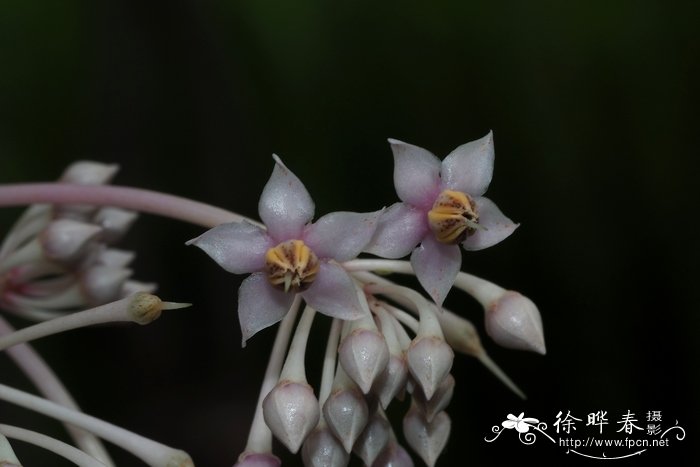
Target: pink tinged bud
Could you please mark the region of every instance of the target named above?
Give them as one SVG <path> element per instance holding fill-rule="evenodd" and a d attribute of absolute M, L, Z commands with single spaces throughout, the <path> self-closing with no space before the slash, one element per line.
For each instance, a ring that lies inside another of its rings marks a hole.
<path fill-rule="evenodd" d="M 433 467 L 437 459 L 446 445 L 449 437 L 451 426 L 451 421 L 449 417 L 445 412 L 441 412 L 436 415 L 432 422 L 428 422 L 422 413 L 416 407 L 412 407 L 404 418 L 403 423 L 404 436 L 410 446 L 424 461 L 429 467 Z"/>
<path fill-rule="evenodd" d="M 424 414 L 428 422 L 432 422 L 435 416 L 446 408 L 449 404 L 453 396 L 455 385 L 455 378 L 450 374 L 447 376 L 438 387 L 432 397 L 428 400 L 422 390 L 418 389 L 413 393 L 413 399 L 416 405 Z"/>
<path fill-rule="evenodd" d="M 324 418 L 329 427 L 341 442 L 343 447 L 347 453 L 350 453 L 354 444 L 366 426 L 369 418 L 369 410 L 367 404 L 362 394 L 355 389 L 339 389 L 330 394 L 323 407 Z"/>
<path fill-rule="evenodd" d="M 386 409 L 391 401 L 406 387 L 408 376 L 408 366 L 404 357 L 392 355 L 387 365 L 382 373 L 376 381 L 373 387 L 373 391 L 378 397 L 382 408 Z"/>
<path fill-rule="evenodd" d="M 272 454 L 270 453 L 242 453 L 234 467 L 281 467 L 281 460 Z"/>
<path fill-rule="evenodd" d="M 308 434 L 317 426 L 320 416 L 319 404 L 312 389 L 308 384 L 300 382 L 291 382 L 287 380 L 279 382 L 265 398 L 263 402 L 263 414 L 266 423 L 274 435 L 278 439 L 293 453 L 297 453 Z"/>
<path fill-rule="evenodd" d="M 65 263 L 73 262 L 80 258 L 86 252 L 93 241 L 97 238 L 101 231 L 100 227 L 94 225 L 67 219 L 59 219 L 50 223 L 42 233 L 40 237 L 45 257 L 50 260 Z"/>
<path fill-rule="evenodd" d="M 349 455 L 338 440 L 327 427 L 323 427 L 321 423 L 307 438 L 304 443 L 302 449 L 302 458 L 305 466 L 310 467 L 344 467 L 348 465 L 350 459 Z"/>
<path fill-rule="evenodd" d="M 372 465 L 372 467 L 414 467 L 413 461 L 405 449 L 394 440 L 391 440 Z"/>
<path fill-rule="evenodd" d="M 390 440 L 391 427 L 388 421 L 380 411 L 376 411 L 372 416 L 364 431 L 358 439 L 353 448 L 353 452 L 363 460 L 366 465 L 372 465 L 375 460 Z"/>
<path fill-rule="evenodd" d="M 407 358 L 409 370 L 422 389 L 427 399 L 432 398 L 436 390 L 449 373 L 451 369 L 454 356 L 452 349 L 442 338 L 435 336 L 427 336 L 423 337 L 417 337 L 411 344 L 407 353 Z"/>
<path fill-rule="evenodd" d="M 59 180 L 60 182 L 87 185 L 99 185 L 108 183 L 113 177 L 119 169 L 118 165 L 112 164 L 106 164 L 90 161 L 76 161 L 69 166 L 63 173 Z"/>
<path fill-rule="evenodd" d="M 485 321 L 486 330 L 496 343 L 507 348 L 532 351 L 544 355 L 546 351 L 544 340 L 542 321 L 539 311 L 531 300 L 517 292 L 507 291 L 497 300 L 487 307 Z"/>
<path fill-rule="evenodd" d="M 339 348 L 339 360 L 345 371 L 361 389 L 363 393 L 367 394 L 371 388 L 374 381 L 383 371 L 389 361 L 389 350 L 383 337 L 378 331 L 364 328 L 359 328 L 354 330 L 344 339 Z"/>
<path fill-rule="evenodd" d="M 126 281 L 132 274 L 131 270 L 120 268 L 113 268 L 105 266 L 95 266 L 88 269 L 81 277 L 81 286 L 86 298 L 90 304 L 97 305 L 107 303 L 119 299 L 124 285 Z"/>
<path fill-rule="evenodd" d="M 93 219 L 94 223 L 102 227 L 103 231 L 103 239 L 108 243 L 113 243 L 120 239 L 127 232 L 138 216 L 137 212 L 111 207 L 102 207 L 95 215 Z"/>

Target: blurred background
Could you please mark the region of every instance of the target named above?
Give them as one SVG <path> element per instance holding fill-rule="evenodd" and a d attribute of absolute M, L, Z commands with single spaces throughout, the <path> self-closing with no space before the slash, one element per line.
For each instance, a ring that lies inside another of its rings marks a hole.
<path fill-rule="evenodd" d="M 73 159 L 90 159 L 121 164 L 115 183 L 143 187 L 190 197 L 257 218 L 257 199 L 273 167 L 271 153 L 279 153 L 315 197 L 317 215 L 336 210 L 369 211 L 396 201 L 388 136 L 426 147 L 441 158 L 457 146 L 494 130 L 496 172 L 488 194 L 521 228 L 495 248 L 464 255 L 462 269 L 527 295 L 537 303 L 543 318 L 548 353 L 545 357 L 502 349 L 482 334 L 487 351 L 529 396 L 520 401 L 477 362 L 463 355 L 455 361 L 456 395 L 449 409 L 454 432 L 438 465 L 491 465 L 517 461 L 595 465 L 541 439 L 535 446 L 522 446 L 510 432 L 492 444 L 483 441 L 508 413 L 524 413 L 551 424 L 560 410 L 584 419 L 589 412 L 607 410 L 612 438 L 623 413 L 634 412 L 643 427 L 647 411 L 662 411 L 664 427 L 679 422 L 688 437 L 624 462 L 637 465 L 687 465 L 698 427 L 698 318 L 696 223 L 700 63 L 696 3 L 649 1 L 529 2 L 467 1 L 393 2 L 299 0 L 295 2 L 251 1 L 5 1 L 0 6 L 0 183 L 54 180 Z M 158 282 L 164 299 L 195 303 L 191 309 L 172 312 L 149 327 L 123 326 L 81 330 L 35 343 L 64 380 L 86 412 L 188 451 L 200 466 L 232 465 L 243 448 L 274 331 L 263 331 L 241 349 L 235 294 L 241 278 L 225 272 L 200 251 L 183 245 L 203 229 L 144 214 L 120 246 L 138 251 L 136 278 Z M 61 425 L 0 402 L 0 420 L 64 437 Z M 446 305 L 470 318 L 483 333 L 483 314 L 474 300 L 453 290 Z M 25 465 L 62 465 L 56 457 L 15 443 Z M 0 355 L 1 381 L 30 390 L 31 386 L 4 356 Z M 312 373 L 317 371 L 327 320 L 319 320 L 308 361 Z M 21 209 L 2 209 L 0 228 L 7 230 Z M 119 465 L 138 465 L 132 457 L 113 448 Z M 391 412 L 397 428 L 406 405 L 397 405 Z M 299 462 L 278 449 L 287 466 Z M 592 428 L 578 427 L 582 439 Z"/>

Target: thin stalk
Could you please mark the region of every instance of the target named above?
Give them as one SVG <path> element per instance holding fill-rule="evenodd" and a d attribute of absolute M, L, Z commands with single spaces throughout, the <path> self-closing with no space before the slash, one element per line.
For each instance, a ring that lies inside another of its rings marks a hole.
<path fill-rule="evenodd" d="M 322 372 L 322 377 L 319 392 L 319 402 L 322 407 L 331 392 L 333 383 L 338 351 L 338 344 L 340 335 L 340 331 L 343 324 L 342 320 L 335 318 L 332 323 L 326 347 Z"/>
<path fill-rule="evenodd" d="M 307 305 L 298 324 L 286 359 L 280 375 L 280 380 L 288 380 L 296 382 L 306 382 L 305 361 L 305 355 L 308 338 L 316 311 Z"/>

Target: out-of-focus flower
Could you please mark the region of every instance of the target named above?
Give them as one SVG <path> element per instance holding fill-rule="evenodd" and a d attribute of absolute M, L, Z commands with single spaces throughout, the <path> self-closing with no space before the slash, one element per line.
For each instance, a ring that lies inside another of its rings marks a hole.
<path fill-rule="evenodd" d="M 389 139 L 395 160 L 394 179 L 397 194 L 401 200 L 386 210 L 381 217 L 374 237 L 365 251 L 387 258 L 400 258 L 411 252 L 411 263 L 420 283 L 438 305 L 442 304 L 461 266 L 461 255 L 458 244 L 467 250 L 480 250 L 500 242 L 511 234 L 518 226 L 504 215 L 492 201 L 483 196 L 492 178 L 494 159 L 492 132 L 484 137 L 458 147 L 442 161 L 425 149 L 393 139 Z"/>
<path fill-rule="evenodd" d="M 282 162 L 277 156 L 273 156 L 276 163 L 271 177 L 264 189 L 259 202 L 259 214 L 267 229 L 245 222 L 222 224 L 187 242 L 202 249 L 227 271 L 238 274 L 252 273 L 240 286 L 238 311 L 244 342 L 259 331 L 280 321 L 289 308 L 296 293 L 300 293 L 309 306 L 324 314 L 346 320 L 354 320 L 370 312 L 358 294 L 352 278 L 338 263 L 353 259 L 363 250 L 374 234 L 380 212 L 366 213 L 338 212 L 327 214 L 311 224 L 314 213 L 314 204 L 304 185 Z"/>

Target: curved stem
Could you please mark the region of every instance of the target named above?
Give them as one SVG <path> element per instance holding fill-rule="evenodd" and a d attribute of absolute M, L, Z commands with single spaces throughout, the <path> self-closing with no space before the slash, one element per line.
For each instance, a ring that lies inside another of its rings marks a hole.
<path fill-rule="evenodd" d="M 105 464 L 78 449 L 63 442 L 39 433 L 21 428 L 8 425 L 0 424 L 0 433 L 9 438 L 18 440 L 38 446 L 50 451 L 72 462 L 81 467 L 105 467 Z"/>
<path fill-rule="evenodd" d="M 343 324 L 342 320 L 336 318 L 333 319 L 327 343 L 324 359 L 322 373 L 322 378 L 319 391 L 319 404 L 322 407 L 331 392 L 334 377 L 337 358 L 339 337 L 341 328 Z"/>
<path fill-rule="evenodd" d="M 76 185 L 61 183 L 32 183 L 28 184 L 18 184 L 0 185 L 0 206 L 18 206 L 38 203 L 61 204 L 82 204 L 118 207 L 131 210 L 159 215 L 210 228 L 223 223 L 247 221 L 260 226 L 260 224 L 243 216 L 214 206 L 173 195 L 137 188 L 118 186 L 88 185 Z"/>

